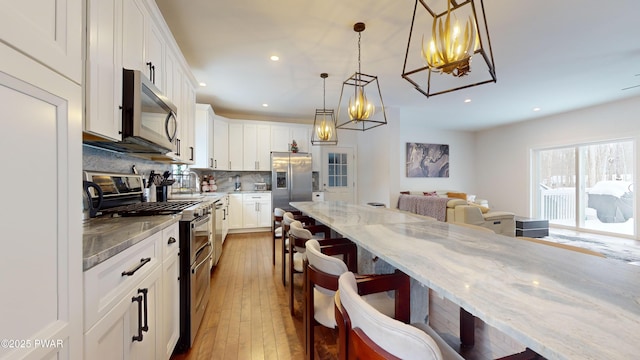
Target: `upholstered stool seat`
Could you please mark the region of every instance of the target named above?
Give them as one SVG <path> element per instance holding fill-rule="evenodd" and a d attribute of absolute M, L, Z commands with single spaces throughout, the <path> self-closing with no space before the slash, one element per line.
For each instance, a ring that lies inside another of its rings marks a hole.
<path fill-rule="evenodd" d="M 360 296 L 356 279 L 353 273 L 347 272 L 339 277 L 339 289 L 335 296 L 336 312 L 342 317 L 341 322 L 345 325 L 340 336 L 346 336 L 346 358 L 353 359 L 464 359 L 447 345 L 434 330 L 424 324 L 413 326 L 402 322 L 382 314 L 369 304 Z"/>

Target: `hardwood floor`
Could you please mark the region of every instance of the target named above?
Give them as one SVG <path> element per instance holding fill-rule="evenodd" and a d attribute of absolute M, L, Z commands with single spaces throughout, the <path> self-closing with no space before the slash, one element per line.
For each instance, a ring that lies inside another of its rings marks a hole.
<path fill-rule="evenodd" d="M 222 256 L 211 278 L 211 297 L 203 321 L 192 348 L 188 352 L 172 356 L 172 360 L 219 359 L 304 359 L 301 289 L 302 285 L 301 276 L 295 276 L 294 283 L 296 298 L 296 311 L 293 317 L 289 314 L 288 295 L 289 288 L 283 286 L 281 280 L 280 254 L 276 252 L 276 266 L 272 265 L 271 248 L 271 232 L 242 234 L 229 234 L 225 242 Z M 328 330 L 320 333 L 319 359 L 327 359 L 336 358 L 334 333 Z M 278 241 L 276 249 L 280 246 Z"/>

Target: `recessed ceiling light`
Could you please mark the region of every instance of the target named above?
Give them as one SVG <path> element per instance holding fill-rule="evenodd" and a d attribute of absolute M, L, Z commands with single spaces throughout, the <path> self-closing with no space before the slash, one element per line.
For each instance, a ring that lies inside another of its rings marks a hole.
<path fill-rule="evenodd" d="M 470 103 L 471 101 L 471 99 L 465 99 L 464 102 L 466 103 Z"/>
<path fill-rule="evenodd" d="M 538 107 L 534 107 L 532 110 L 535 112 L 537 112 L 541 110 L 542 109 Z"/>
<path fill-rule="evenodd" d="M 270 106 L 266 103 L 263 103 L 262 105 L 263 107 L 267 107 Z"/>
<path fill-rule="evenodd" d="M 200 82 L 199 85 L 201 87 L 205 87 L 208 85 L 204 82 Z"/>
<path fill-rule="evenodd" d="M 280 57 L 279 59 L 279 56 L 275 55 L 272 55 L 270 58 L 270 60 L 275 61 L 279 61 Z"/>

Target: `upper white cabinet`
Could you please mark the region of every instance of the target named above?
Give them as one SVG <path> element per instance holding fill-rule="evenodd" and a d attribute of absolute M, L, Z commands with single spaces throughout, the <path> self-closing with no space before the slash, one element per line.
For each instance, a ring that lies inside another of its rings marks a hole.
<path fill-rule="evenodd" d="M 36 59 L 50 68 L 79 84 L 82 82 L 82 33 L 82 14 L 83 0 L 32 0 L 30 1 L 2 1 L 2 10 L 0 14 L 0 32 L 2 41 L 19 50 L 30 57 Z"/>
<path fill-rule="evenodd" d="M 5 206 L 0 211 L 2 234 L 7 239 L 29 239 L 25 241 L 5 242 L 0 257 L 0 271 L 4 291 L 0 299 L 1 330 L 3 338 L 16 340 L 16 347 L 0 346 L 0 359 L 83 359 L 82 336 L 82 231 L 80 217 L 82 154 L 81 140 L 82 90 L 80 85 L 47 66 L 47 61 L 30 58 L 41 54 L 31 52 L 27 55 L 0 41 L 0 96 L 5 127 L 0 147 L 2 153 L 20 155 L 6 157 L 2 162 L 14 171 L 25 174 L 33 171 L 33 163 L 48 175 L 46 193 L 24 193 L 5 186 L 0 191 Z M 69 7 L 64 14 L 70 14 L 66 20 L 79 26 L 68 27 L 60 25 L 69 32 L 81 34 L 81 6 L 79 2 L 59 1 Z M 25 23 L 8 30 L 5 23 L 0 25 L 3 39 L 28 30 Z M 10 20 L 14 5 L 21 8 L 24 2 L 5 2 L 0 23 Z M 41 179 L 35 176 L 26 176 L 20 184 L 30 188 L 41 186 Z M 36 202 L 40 212 L 37 218 L 37 227 L 27 214 Z M 20 18 L 32 25 L 35 19 Z M 37 346 L 37 341 L 52 347 Z M 67 44 L 72 48 L 81 44 Z"/>
<path fill-rule="evenodd" d="M 145 64 L 147 68 L 147 73 L 149 78 L 160 91 L 165 91 L 164 81 L 165 67 L 164 69 L 165 49 L 165 40 L 163 37 L 159 27 L 155 22 L 151 21 L 150 20 L 146 30 L 145 45 L 146 60 Z M 125 2 L 131 0 L 124 0 Z"/>
<path fill-rule="evenodd" d="M 214 113 L 212 107 L 207 104 L 196 104 L 196 141 L 197 147 L 196 156 L 196 160 L 193 167 L 198 168 L 205 168 L 214 169 Z"/>
<path fill-rule="evenodd" d="M 214 120 L 214 140 L 213 144 L 214 148 L 214 155 L 213 168 L 217 170 L 230 170 L 229 161 L 229 124 L 227 120 L 217 115 Z"/>
<path fill-rule="evenodd" d="M 243 131 L 243 169 L 245 170 L 270 171 L 270 126 L 262 124 L 245 123 Z"/>
<path fill-rule="evenodd" d="M 244 140 L 243 135 L 243 123 L 235 121 L 230 121 L 228 128 L 229 160 L 229 170 L 244 170 L 243 165 L 243 157 L 244 149 L 243 145 Z"/>
<path fill-rule="evenodd" d="M 294 139 L 298 145 L 298 152 L 310 152 L 310 135 L 311 127 L 307 125 L 293 124 L 288 125 L 271 125 L 271 151 L 276 151 L 285 152 L 290 151 L 290 147 Z"/>
<path fill-rule="evenodd" d="M 93 134 L 117 141 L 121 140 L 122 121 L 120 108 L 122 103 L 122 50 L 121 46 L 122 18 L 122 1 L 87 0 L 88 56 L 86 60 L 87 71 L 85 80 L 86 100 L 85 107 L 84 130 Z"/>
<path fill-rule="evenodd" d="M 146 70 L 145 47 L 146 28 L 148 27 L 149 19 L 148 13 L 142 0 L 131 0 L 122 2 L 122 34 L 127 34 L 122 36 L 122 67 L 127 69 L 144 71 L 148 78 L 149 74 Z M 106 1 L 106 3 L 119 3 L 117 2 Z"/>
<path fill-rule="evenodd" d="M 179 127 L 173 156 L 183 163 L 193 164 L 195 157 L 195 80 L 192 75 L 156 5 L 153 0 L 87 0 L 87 51 L 85 84 L 86 94 L 84 131 L 89 134 L 116 141 L 122 140 L 121 134 L 122 68 L 139 70 L 146 76 L 177 106 Z"/>

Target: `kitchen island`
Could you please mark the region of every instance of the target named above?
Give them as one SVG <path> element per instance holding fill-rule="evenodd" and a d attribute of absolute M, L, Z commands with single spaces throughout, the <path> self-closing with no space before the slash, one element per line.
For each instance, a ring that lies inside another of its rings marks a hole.
<path fill-rule="evenodd" d="M 443 222 L 416 218 L 395 210 L 332 202 L 294 202 L 292 206 L 332 228 L 355 243 L 495 328 L 549 359 L 626 359 L 637 358 L 637 341 L 640 330 L 640 268 L 611 259 L 606 259 L 480 231 Z"/>

